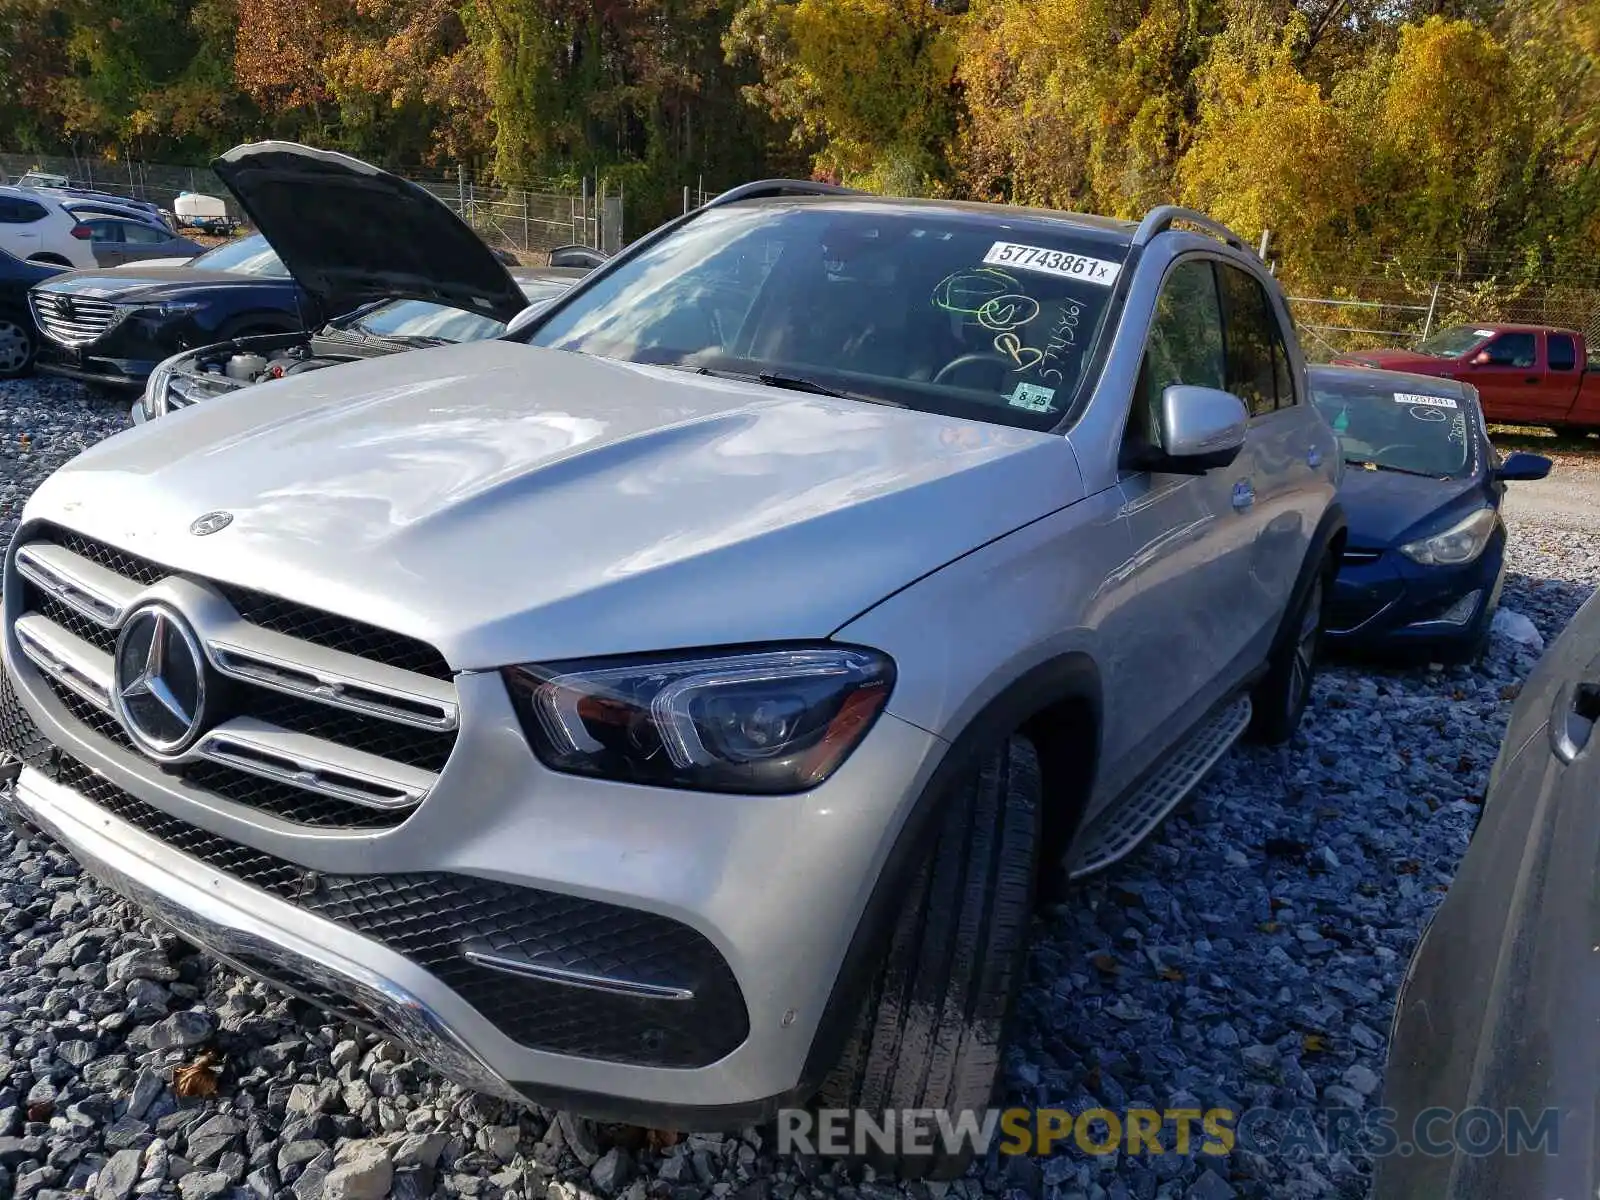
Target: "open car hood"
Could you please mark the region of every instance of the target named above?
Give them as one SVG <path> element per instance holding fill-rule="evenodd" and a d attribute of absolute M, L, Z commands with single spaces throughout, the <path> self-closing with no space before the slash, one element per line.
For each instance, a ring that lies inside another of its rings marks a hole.
<path fill-rule="evenodd" d="M 236 146 L 214 162 L 212 167 L 318 310 L 307 323 L 310 328 L 371 302 L 394 298 L 419 299 L 480 313 L 508 323 L 527 303 L 507 269 L 475 232 L 435 196 L 418 186 L 347 155 L 287 142 L 267 141 Z"/>

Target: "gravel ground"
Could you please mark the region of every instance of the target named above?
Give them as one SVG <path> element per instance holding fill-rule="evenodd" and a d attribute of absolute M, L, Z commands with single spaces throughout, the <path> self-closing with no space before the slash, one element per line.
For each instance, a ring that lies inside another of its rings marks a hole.
<path fill-rule="evenodd" d="M 0 837 L 0 1200 L 151 1195 L 334 1198 L 449 1196 L 651 1200 L 940 1197 L 1049 1196 L 1051 1200 L 1363 1196 L 1370 1165 L 1341 1152 L 1311 1154 L 1277 1143 L 1297 1111 L 1377 1105 L 1392 998 L 1417 934 L 1448 885 L 1477 819 L 1484 782 L 1516 692 L 1537 654 L 1499 637 L 1477 667 L 1392 672 L 1328 668 L 1300 736 L 1287 748 L 1238 750 L 1140 852 L 1040 918 L 1007 1075 L 1011 1102 L 1051 1107 L 1262 1110 L 1261 1145 L 1216 1161 L 1193 1155 L 1091 1158 L 1077 1152 L 991 1163 L 954 1185 L 898 1185 L 864 1171 L 775 1157 L 761 1132 L 677 1141 L 536 1111 L 516 1112 L 442 1083 L 390 1044 L 333 1023 L 198 956 L 97 887 L 56 850 Z M 126 424 L 126 402 L 95 399 L 72 383 L 0 383 L 0 533 L 8 538 L 31 487 L 78 449 Z M 1516 516 L 1505 608 L 1525 614 L 1551 639 L 1600 580 L 1600 557 L 1567 507 L 1549 517 L 1525 503 Z M 215 1096 L 175 1097 L 171 1072 L 209 1048 L 220 1063 Z"/>

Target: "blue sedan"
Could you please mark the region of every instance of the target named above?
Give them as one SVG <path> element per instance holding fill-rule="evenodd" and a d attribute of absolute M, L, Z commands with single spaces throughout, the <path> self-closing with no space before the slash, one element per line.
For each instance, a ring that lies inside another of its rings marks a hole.
<path fill-rule="evenodd" d="M 1349 523 L 1348 542 L 1327 613 L 1329 646 L 1454 661 L 1472 661 L 1485 642 L 1504 579 L 1506 531 L 1498 510 L 1508 481 L 1544 479 L 1553 464 L 1542 456 L 1514 452 L 1502 462 L 1488 440 L 1476 389 L 1457 381 L 1371 369 L 1318 366 L 1309 371 L 1314 401 L 1339 437 L 1346 464 L 1340 495 Z"/>

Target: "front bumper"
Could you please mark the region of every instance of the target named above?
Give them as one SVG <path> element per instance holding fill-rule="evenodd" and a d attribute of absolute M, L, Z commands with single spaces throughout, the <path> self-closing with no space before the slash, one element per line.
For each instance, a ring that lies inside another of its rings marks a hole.
<path fill-rule="evenodd" d="M 447 1018 L 401 982 L 411 970 L 406 960 L 351 935 L 333 923 L 304 917 L 297 909 L 179 854 L 131 824 L 110 817 L 78 793 L 29 767 L 17 779 L 13 798 L 17 816 L 62 844 L 90 874 L 199 946 L 244 971 L 269 977 L 308 999 L 342 998 L 452 1079 L 475 1090 L 515 1100 L 524 1098 L 452 1032 Z"/>
<path fill-rule="evenodd" d="M 113 387 L 142 389 L 150 372 L 159 360 L 113 358 L 87 353 L 80 356 L 43 342 L 35 364 L 36 370 L 44 373 Z"/>
<path fill-rule="evenodd" d="M 465 1087 L 572 1109 L 597 1118 L 674 1129 L 720 1128 L 765 1119 L 816 1085 L 813 1044 L 822 1037 L 835 981 L 871 890 L 908 809 L 944 750 L 939 740 L 886 714 L 843 769 L 820 788 L 792 798 L 718 796 L 621 786 L 548 774 L 525 746 L 497 675 L 461 675 L 464 723 L 453 770 L 405 823 L 382 831 L 306 829 L 214 800 L 202 805 L 133 754 L 77 727 L 7 637 L 6 658 L 28 710 L 9 702 L 0 722 L 29 721 L 45 734 L 0 730 L 8 749 L 29 763 L 14 791 L 18 816 L 56 838 L 93 873 L 220 957 L 333 1010 L 382 1028 Z M 708 1004 L 692 1022 L 653 1019 L 671 1000 L 501 974 L 490 985 L 463 962 L 466 950 L 517 950 L 515 921 L 544 920 L 545 944 L 600 948 L 623 965 L 600 982 L 611 984 L 652 955 L 697 952 L 704 981 L 720 963 L 733 994 L 707 987 Z M 668 1049 L 688 1042 L 715 1050 L 687 1067 L 650 1063 L 652 1028 L 666 1029 Z M 561 1052 L 528 1043 L 550 1040 L 551 1031 L 569 1038 Z M 617 1052 L 619 1031 L 637 1052 L 630 1060 Z M 610 914 L 622 914 L 625 926 L 598 927 Z"/>
<path fill-rule="evenodd" d="M 1329 603 L 1327 638 L 1331 645 L 1356 650 L 1418 650 L 1469 645 L 1481 632 L 1483 623 L 1498 603 L 1505 572 L 1504 535 L 1498 531 L 1480 556 L 1471 563 L 1449 568 L 1419 565 L 1394 550 L 1386 550 L 1370 561 L 1352 561 L 1348 554 L 1339 571 Z"/>

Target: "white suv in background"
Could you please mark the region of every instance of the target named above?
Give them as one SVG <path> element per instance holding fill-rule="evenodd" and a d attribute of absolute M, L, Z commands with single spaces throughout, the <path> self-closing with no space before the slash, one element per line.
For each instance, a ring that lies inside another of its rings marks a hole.
<path fill-rule="evenodd" d="M 92 268 L 98 265 L 92 244 L 90 231 L 75 218 L 58 199 L 32 190 L 13 187 L 0 187 L 0 248 L 20 259 L 81 268 Z"/>

